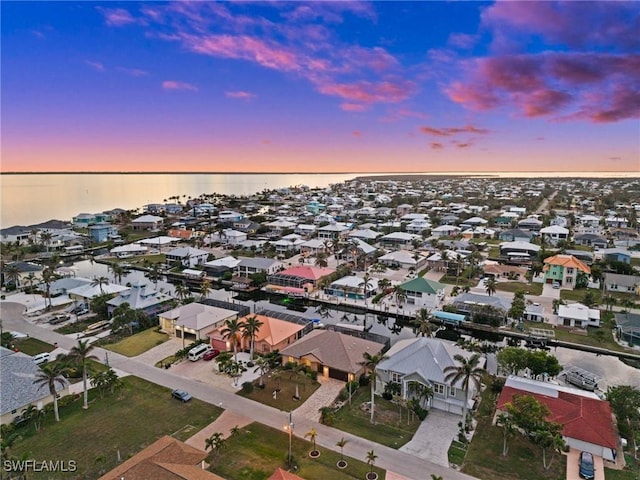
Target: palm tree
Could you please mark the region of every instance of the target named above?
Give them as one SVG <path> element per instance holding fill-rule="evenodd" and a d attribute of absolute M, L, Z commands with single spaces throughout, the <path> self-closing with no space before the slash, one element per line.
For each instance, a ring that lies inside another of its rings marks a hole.
<path fill-rule="evenodd" d="M 69 352 L 69 358 L 77 364 L 82 365 L 83 393 L 83 409 L 88 409 L 88 400 L 87 377 L 87 360 L 97 360 L 96 356 L 89 353 L 94 349 L 94 345 L 90 345 L 88 340 L 83 341 L 79 339 L 77 345 L 72 348 Z"/>
<path fill-rule="evenodd" d="M 328 266 L 327 255 L 326 253 L 322 252 L 317 252 L 314 264 L 315 266 L 320 268 L 324 268 Z"/>
<path fill-rule="evenodd" d="M 373 468 L 375 464 L 375 462 L 378 457 L 375 453 L 373 449 L 372 450 L 367 452 L 366 460 L 367 462 L 370 466 L 370 473 L 372 477 L 373 475 Z"/>
<path fill-rule="evenodd" d="M 53 236 L 50 232 L 43 232 L 40 234 L 40 238 L 42 242 L 45 246 L 46 247 L 46 251 L 49 252 L 49 247 Z"/>
<path fill-rule="evenodd" d="M 370 372 L 371 398 L 371 410 L 370 421 L 373 425 L 374 421 L 374 412 L 375 408 L 374 401 L 375 384 L 376 376 L 375 369 L 379 363 L 388 358 L 380 354 L 371 355 L 369 352 L 364 352 L 363 355 L 364 361 L 359 364 L 363 366 Z"/>
<path fill-rule="evenodd" d="M 343 450 L 344 446 L 349 442 L 343 436 L 336 444 L 340 449 L 340 455 L 341 455 L 339 464 L 340 463 L 342 465 L 344 461 Z"/>
<path fill-rule="evenodd" d="M 48 308 L 52 307 L 51 306 L 51 297 L 50 290 L 51 284 L 57 277 L 52 267 L 48 267 L 44 268 L 42 272 L 42 279 L 45 284 L 46 296 L 47 300 L 48 298 L 49 302 Z M 45 307 L 46 305 L 46 300 L 45 301 Z"/>
<path fill-rule="evenodd" d="M 243 337 L 248 337 L 250 340 L 250 360 L 253 361 L 254 353 L 254 349 L 255 339 L 256 335 L 264 323 L 258 319 L 259 318 L 254 315 L 245 319 L 242 334 Z"/>
<path fill-rule="evenodd" d="M 33 293 L 34 282 L 35 283 L 36 283 L 38 279 L 37 278 L 33 272 L 30 272 L 25 279 L 25 283 L 27 284 L 29 288 L 32 292 L 35 299 L 35 293 Z"/>
<path fill-rule="evenodd" d="M 234 362 L 237 362 L 237 338 L 241 333 L 245 325 L 244 322 L 240 321 L 237 319 L 229 319 L 231 320 L 226 320 L 223 328 L 221 331 L 222 337 L 229 342 L 233 342 Z"/>
<path fill-rule="evenodd" d="M 53 398 L 55 422 L 59 422 L 60 418 L 58 408 L 58 403 L 56 385 L 63 387 L 66 385 L 66 380 L 63 374 L 67 368 L 63 364 L 63 362 L 57 361 L 58 362 L 44 364 L 36 375 L 33 383 L 39 386 L 46 386 Z"/>
<path fill-rule="evenodd" d="M 496 293 L 496 282 L 495 278 L 491 277 L 489 277 L 486 282 L 485 287 L 487 294 L 490 296 Z"/>
<path fill-rule="evenodd" d="M 460 364 L 448 366 L 444 370 L 445 376 L 444 380 L 449 383 L 452 387 L 457 384 L 461 384 L 462 389 L 465 393 L 465 400 L 463 406 L 463 415 L 462 424 L 463 432 L 466 431 L 466 421 L 468 397 L 472 385 L 478 390 L 480 389 L 482 377 L 485 372 L 484 368 L 479 367 L 480 359 L 480 354 L 476 353 L 468 359 L 458 353 L 453 358 Z"/>
<path fill-rule="evenodd" d="M 429 310 L 425 308 L 421 308 L 417 313 L 416 322 L 416 332 L 422 336 L 431 337 L 432 333 L 432 327 L 430 322 L 431 316 Z"/>
<path fill-rule="evenodd" d="M 117 263 L 113 263 L 109 268 L 113 274 L 114 276 L 114 281 L 115 281 L 120 284 L 122 282 L 122 278 L 125 273 L 125 269 L 119 264 Z"/>
<path fill-rule="evenodd" d="M 102 276 L 100 277 L 95 277 L 91 283 L 91 287 L 99 287 L 102 296 L 104 294 L 103 285 L 109 285 L 109 281 L 107 277 Z"/>
<path fill-rule="evenodd" d="M 201 283 L 200 288 L 201 300 L 205 300 L 207 296 L 211 290 L 211 283 L 207 280 L 203 280 Z"/>
<path fill-rule="evenodd" d="M 205 440 L 205 450 L 212 450 L 213 456 L 213 460 L 215 461 L 219 455 L 222 449 L 225 447 L 226 441 L 223 437 L 222 433 L 216 432 L 209 437 Z"/>
<path fill-rule="evenodd" d="M 304 436 L 305 438 L 309 437 L 311 444 L 312 442 L 313 448 L 311 452 L 312 454 L 318 452 L 316 446 L 316 441 L 317 433 L 315 429 L 311 428 Z"/>
<path fill-rule="evenodd" d="M 389 288 L 391 284 L 390 280 L 386 278 L 383 278 L 378 281 L 378 288 L 379 288 L 381 292 L 385 292 L 387 288 Z"/>
<path fill-rule="evenodd" d="M 18 266 L 14 264 L 7 264 L 4 269 L 4 277 L 5 285 L 8 283 L 13 283 L 17 289 L 18 286 L 18 281 L 20 270 Z"/>
<path fill-rule="evenodd" d="M 259 381 L 259 386 L 261 389 L 264 385 L 264 375 L 271 370 L 271 366 L 269 360 L 264 357 L 260 356 L 255 360 L 256 367 L 253 372 L 260 372 Z"/>
<path fill-rule="evenodd" d="M 183 283 L 182 283 L 175 286 L 175 292 L 178 297 L 183 303 L 185 299 L 187 299 L 191 294 L 191 293 L 188 287 Z"/>

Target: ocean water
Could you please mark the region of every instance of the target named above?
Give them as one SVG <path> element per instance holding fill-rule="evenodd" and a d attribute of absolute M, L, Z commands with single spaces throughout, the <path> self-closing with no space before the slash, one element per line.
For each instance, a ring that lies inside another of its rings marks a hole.
<path fill-rule="evenodd" d="M 84 174 L 67 173 L 63 174 L 0 174 L 0 229 L 15 225 L 29 226 L 52 219 L 67 220 L 80 213 L 97 213 L 114 208 L 135 209 L 149 203 L 161 203 L 170 197 L 178 195 L 184 200 L 206 194 L 217 193 L 221 194 L 250 195 L 263 190 L 301 185 L 312 187 L 324 187 L 360 176 L 389 174 L 345 173 L 315 174 L 294 173 L 278 174 L 218 174 L 196 173 L 138 174 L 101 173 L 97 174 Z M 638 172 L 477 172 L 462 173 L 434 172 L 416 175 L 458 176 L 471 175 L 484 175 L 508 178 L 565 177 L 569 178 L 586 177 L 631 178 L 639 176 Z"/>

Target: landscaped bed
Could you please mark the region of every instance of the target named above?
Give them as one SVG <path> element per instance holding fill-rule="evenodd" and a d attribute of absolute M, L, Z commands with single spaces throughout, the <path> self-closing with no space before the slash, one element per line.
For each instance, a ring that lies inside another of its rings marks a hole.
<path fill-rule="evenodd" d="M 162 344 L 170 338 L 167 334 L 159 332 L 153 327 L 135 334 L 117 342 L 112 344 L 104 345 L 105 348 L 128 357 L 133 357 L 143 353 L 158 345 Z"/>
<path fill-rule="evenodd" d="M 288 433 L 256 423 L 252 423 L 227 439 L 221 454 L 213 463 L 210 470 L 219 475 L 230 480 L 265 480 L 279 467 L 287 469 L 288 446 L 289 438 Z M 293 436 L 292 443 L 292 456 L 297 467 L 295 473 L 307 480 L 333 480 L 364 479 L 370 468 L 363 459 L 348 458 L 349 444 L 344 445 L 345 459 L 349 466 L 340 470 L 336 465 L 340 458 L 340 453 L 317 446 L 320 456 L 316 458 L 309 458 L 309 452 L 312 448 L 310 442 Z M 384 470 L 374 467 L 380 478 L 384 478 Z"/>
<path fill-rule="evenodd" d="M 118 465 L 118 454 L 123 460 L 133 455 L 162 436 L 180 431 L 176 438 L 184 440 L 211 422 L 221 413 L 220 409 L 196 399 L 186 403 L 178 402 L 171 398 L 170 390 L 135 377 L 124 377 L 124 390 L 119 393 L 108 395 L 101 399 L 96 391 L 90 390 L 90 408 L 83 411 L 81 394 L 69 405 L 60 408 L 60 422 L 55 423 L 52 413 L 48 415 L 39 433 L 35 431 L 34 426 L 30 423 L 23 426 L 18 430 L 20 437 L 9 450 L 10 455 L 19 458 L 24 457 L 40 461 L 47 460 L 75 461 L 78 467 L 72 478 L 94 478 Z M 47 473 L 32 478 L 70 478 L 68 473 Z M 135 421 L 142 418 L 147 420 Z"/>
<path fill-rule="evenodd" d="M 250 393 L 244 389 L 238 392 L 238 394 L 256 401 L 288 412 L 297 408 L 301 405 L 319 388 L 320 384 L 303 373 L 292 370 L 278 370 L 263 378 L 264 388 L 259 388 L 259 378 L 253 382 L 254 388 Z M 299 399 L 295 399 L 296 389 L 296 384 Z M 275 390 L 279 391 L 274 395 Z"/>
<path fill-rule="evenodd" d="M 413 412 L 408 412 L 407 408 L 403 407 L 377 396 L 375 400 L 375 425 L 370 424 L 370 410 L 366 407 L 370 401 L 370 386 L 364 386 L 359 388 L 352 398 L 351 405 L 347 402 L 336 412 L 332 423 L 333 427 L 393 448 L 399 448 L 411 440 L 421 422 Z"/>

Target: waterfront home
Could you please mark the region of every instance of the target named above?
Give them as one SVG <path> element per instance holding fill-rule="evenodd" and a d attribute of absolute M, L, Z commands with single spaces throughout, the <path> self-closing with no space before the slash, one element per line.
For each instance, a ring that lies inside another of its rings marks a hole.
<path fill-rule="evenodd" d="M 503 231 L 498 234 L 498 239 L 507 242 L 523 242 L 527 243 L 531 241 L 532 237 L 531 232 L 527 232 L 517 228 Z"/>
<path fill-rule="evenodd" d="M 492 277 L 496 279 L 519 281 L 525 281 L 525 276 L 527 272 L 527 269 L 520 267 L 509 265 L 501 265 L 493 263 L 486 263 L 482 266 L 484 277 Z"/>
<path fill-rule="evenodd" d="M 353 380 L 359 377 L 365 370 L 362 364 L 364 352 L 373 356 L 379 354 L 384 349 L 384 344 L 329 330 L 320 330 L 316 329 L 281 351 L 283 366 L 292 361 L 299 365 L 305 365 L 325 378 L 334 378 L 342 381 Z"/>
<path fill-rule="evenodd" d="M 553 245 L 557 245 L 561 241 L 568 241 L 570 233 L 568 229 L 557 225 L 554 225 L 540 229 L 540 234 L 544 240 Z"/>
<path fill-rule="evenodd" d="M 114 310 L 122 304 L 127 303 L 131 309 L 141 312 L 148 316 L 153 316 L 162 311 L 167 310 L 174 300 L 170 295 L 157 291 L 150 285 L 139 282 L 133 283 L 129 289 L 121 292 L 116 296 L 107 302 L 107 312 L 109 316 L 112 316 Z"/>
<path fill-rule="evenodd" d="M 610 261 L 620 262 L 628 264 L 632 263 L 631 262 L 631 252 L 625 248 L 608 248 L 600 251 L 600 252 L 605 260 Z"/>
<path fill-rule="evenodd" d="M 521 241 L 515 241 L 511 242 L 504 242 L 499 244 L 500 256 L 507 258 L 512 254 L 511 256 L 521 257 L 529 259 L 534 259 L 537 257 L 541 247 L 532 243 Z"/>
<path fill-rule="evenodd" d="M 415 252 L 411 252 L 404 250 L 399 250 L 388 253 L 382 256 L 378 257 L 378 262 L 389 267 L 402 268 L 413 268 L 417 271 L 423 268 L 426 262 L 426 258 L 423 256 Z"/>
<path fill-rule="evenodd" d="M 232 256 L 227 256 L 221 258 L 212 260 L 207 262 L 203 264 L 203 268 L 205 272 L 209 275 L 213 277 L 218 278 L 222 277 L 226 272 L 232 272 L 240 262 L 240 260 Z"/>
<path fill-rule="evenodd" d="M 526 321 L 541 322 L 541 323 L 545 321 L 544 311 L 544 307 L 539 303 L 526 304 L 524 313 L 522 319 Z"/>
<path fill-rule="evenodd" d="M 158 216 L 147 214 L 148 215 L 143 215 L 131 221 L 131 225 L 134 230 L 145 230 L 156 231 L 162 228 L 164 220 L 163 218 Z"/>
<path fill-rule="evenodd" d="M 156 248 L 160 253 L 163 247 L 168 246 L 174 243 L 179 242 L 179 239 L 166 236 L 157 236 L 157 237 L 141 239 L 134 243 L 145 245 Z"/>
<path fill-rule="evenodd" d="M 473 354 L 443 340 L 421 337 L 412 339 L 400 340 L 385 353 L 386 359 L 379 363 L 376 369 L 376 394 L 381 395 L 385 390 L 385 386 L 390 383 L 400 384 L 400 397 L 404 400 L 409 400 L 417 397 L 414 387 L 416 384 L 431 388 L 433 392 L 433 396 L 424 400 L 423 408 L 433 408 L 461 415 L 463 411 L 463 405 L 466 400 L 468 410 L 472 409 L 477 391 L 471 381 L 469 386 L 472 390 L 467 393 L 461 380 L 453 385 L 446 381 L 446 368 L 457 366 L 454 356 L 459 354 L 468 360 Z M 481 366 L 485 361 L 483 357 Z"/>
<path fill-rule="evenodd" d="M 209 454 L 205 451 L 194 447 L 170 436 L 165 435 L 131 457 L 125 460 L 110 471 L 101 476 L 98 480 L 145 480 L 149 479 L 164 480 L 224 480 L 223 478 L 204 469 L 205 460 Z"/>
<path fill-rule="evenodd" d="M 333 282 L 325 289 L 325 293 L 334 297 L 361 300 L 365 299 L 365 285 L 364 278 L 354 275 L 348 275 Z M 376 295 L 378 288 L 378 279 L 374 278 L 370 278 L 366 287 L 366 299 Z"/>
<path fill-rule="evenodd" d="M 228 210 L 224 210 L 219 212 L 217 221 L 220 223 L 230 223 L 242 220 L 244 218 L 244 214 L 233 211 Z"/>
<path fill-rule="evenodd" d="M 105 242 L 109 240 L 118 235 L 118 230 L 117 226 L 106 222 L 100 222 L 89 226 L 88 229 L 88 235 L 94 242 L 101 243 Z"/>
<path fill-rule="evenodd" d="M 517 222 L 517 228 L 527 231 L 536 232 L 540 231 L 542 227 L 543 222 L 534 217 L 528 217 Z"/>
<path fill-rule="evenodd" d="M 492 307 L 496 316 L 495 321 L 502 324 L 506 321 L 507 313 L 511 306 L 508 301 L 500 297 L 481 294 L 469 293 L 464 293 L 452 298 L 452 305 L 457 309 L 458 313 L 469 316 L 472 322 L 475 315 L 486 309 L 486 307 Z"/>
<path fill-rule="evenodd" d="M 562 287 L 570 289 L 574 289 L 578 281 L 578 277 L 581 275 L 589 276 L 591 272 L 590 268 L 583 262 L 572 255 L 559 254 L 545 259 L 543 268 L 544 274 L 544 279 L 545 283 L 555 283 Z"/>
<path fill-rule="evenodd" d="M 208 334 L 220 327 L 228 320 L 237 319 L 239 315 L 237 311 L 222 308 L 198 303 L 190 303 L 159 314 L 159 325 L 162 331 L 178 338 L 183 338 L 187 341 L 199 340 L 208 338 Z"/>
<path fill-rule="evenodd" d="M 190 268 L 206 263 L 210 252 L 191 247 L 180 247 L 166 252 L 166 265 L 169 267 L 179 266 L 183 267 Z"/>
<path fill-rule="evenodd" d="M 404 249 L 408 248 L 412 246 L 412 242 L 417 241 L 422 242 L 423 238 L 419 235 L 403 232 L 394 232 L 383 236 L 378 239 L 379 243 L 382 248 L 385 248 L 397 250 Z"/>
<path fill-rule="evenodd" d="M 561 326 L 582 328 L 585 329 L 589 326 L 600 327 L 600 310 L 590 308 L 580 303 L 574 303 L 566 305 L 559 305 L 558 310 L 558 325 Z"/>
<path fill-rule="evenodd" d="M 405 293 L 407 303 L 422 308 L 433 309 L 439 307 L 445 295 L 445 285 L 438 282 L 421 277 L 417 277 L 397 286 Z"/>
<path fill-rule="evenodd" d="M 500 413 L 505 413 L 507 404 L 513 401 L 517 395 L 530 395 L 549 409 L 550 413 L 546 420 L 562 425 L 561 435 L 568 446 L 579 451 L 586 451 L 610 461 L 615 461 L 618 454 L 618 436 L 611 407 L 609 402 L 601 400 L 593 393 L 578 389 L 521 377 L 509 376 L 498 399 L 494 421 Z"/>
<path fill-rule="evenodd" d="M 42 410 L 44 406 L 52 402 L 53 398 L 47 386 L 33 383 L 41 369 L 34 361 L 32 357 L 23 353 L 10 350 L 0 346 L 0 385 L 2 385 L 2 397 L 0 403 L 0 425 L 9 425 L 17 418 L 21 416 L 23 409 L 33 404 L 38 410 Z M 62 384 L 55 383 L 55 390 L 58 396 L 65 396 L 68 392 L 69 382 L 64 378 Z"/>
<path fill-rule="evenodd" d="M 350 230 L 350 226 L 344 223 L 339 223 L 335 222 L 318 228 L 317 232 L 318 234 L 318 239 L 325 240 L 323 239 L 331 240 L 335 241 L 344 239 L 348 234 Z"/>
<path fill-rule="evenodd" d="M 267 290 L 280 291 L 285 293 L 302 294 L 315 290 L 322 279 L 335 272 L 335 270 L 330 268 L 324 268 L 302 265 L 289 268 L 268 276 L 268 283 Z"/>
<path fill-rule="evenodd" d="M 276 350 L 281 350 L 292 344 L 304 335 L 305 329 L 310 330 L 312 328 L 310 319 L 307 323 L 297 323 L 271 317 L 267 315 L 259 314 L 251 314 L 239 319 L 239 321 L 245 321 L 249 318 L 257 318 L 262 324 L 255 333 L 254 342 L 254 352 L 261 354 L 266 354 Z M 233 340 L 224 338 L 222 332 L 224 325 L 208 334 L 210 341 L 212 347 L 221 351 L 234 351 Z M 238 351 L 250 351 L 250 338 L 242 335 L 238 335 L 236 339 Z"/>
<path fill-rule="evenodd" d="M 238 261 L 233 268 L 234 270 L 234 275 L 238 277 L 248 277 L 251 275 L 258 273 L 265 273 L 268 275 L 274 274 L 283 268 L 283 263 L 275 259 L 260 257 L 238 257 Z"/>
<path fill-rule="evenodd" d="M 109 252 L 110 254 L 119 258 L 126 258 L 138 255 L 143 255 L 147 253 L 148 247 L 141 245 L 133 243 L 119 246 L 112 248 Z"/>
<path fill-rule="evenodd" d="M 576 234 L 574 240 L 576 245 L 588 246 L 597 249 L 603 249 L 607 247 L 608 243 L 607 239 L 599 234 L 591 233 L 583 233 L 579 234 Z"/>
<path fill-rule="evenodd" d="M 615 313 L 616 330 L 618 338 L 628 343 L 628 345 L 632 347 L 636 346 L 640 346 L 640 314 L 625 312 Z"/>
<path fill-rule="evenodd" d="M 67 293 L 72 301 L 82 304 L 90 305 L 91 301 L 95 298 L 104 295 L 108 295 L 113 297 L 126 290 L 128 290 L 128 287 L 108 282 L 107 284 L 97 285 L 93 285 L 93 281 L 90 283 L 68 290 Z"/>

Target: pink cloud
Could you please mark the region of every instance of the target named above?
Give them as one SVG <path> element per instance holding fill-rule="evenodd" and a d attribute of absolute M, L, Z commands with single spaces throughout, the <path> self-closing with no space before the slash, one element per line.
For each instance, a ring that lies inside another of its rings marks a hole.
<path fill-rule="evenodd" d="M 270 139 L 264 139 L 260 142 L 265 145 L 270 145 L 272 143 Z"/>
<path fill-rule="evenodd" d="M 356 137 L 361 137 L 362 135 L 363 134 L 359 131 L 354 131 L 353 130 L 352 135 Z"/>
<path fill-rule="evenodd" d="M 102 72 L 105 71 L 105 67 L 104 66 L 101 62 L 86 60 L 85 63 L 87 65 L 98 71 Z"/>
<path fill-rule="evenodd" d="M 416 86 L 413 82 L 405 80 L 386 80 L 379 82 L 360 81 L 352 83 L 330 83 L 318 85 L 318 89 L 321 93 L 329 95 L 337 96 L 349 101 L 367 104 L 376 103 L 397 103 L 405 100 L 411 96 L 416 90 Z"/>
<path fill-rule="evenodd" d="M 104 16 L 105 22 L 108 26 L 122 26 L 139 22 L 139 20 L 133 17 L 129 11 L 125 9 L 121 8 L 110 8 L 96 7 L 97 10 Z"/>
<path fill-rule="evenodd" d="M 462 127 L 455 127 L 437 128 L 425 126 L 419 128 L 420 132 L 428 135 L 445 137 L 460 134 L 488 134 L 489 130 L 473 126 L 474 125 L 466 125 Z"/>
<path fill-rule="evenodd" d="M 198 91 L 198 88 L 196 86 L 186 82 L 174 81 L 169 80 L 162 82 L 162 88 L 166 90 L 172 90 L 193 91 Z"/>
<path fill-rule="evenodd" d="M 340 108 L 344 111 L 351 112 L 361 112 L 369 110 L 370 106 L 365 104 L 362 104 L 345 102 L 340 104 Z"/>
<path fill-rule="evenodd" d="M 385 72 L 398 66 L 399 64 L 396 58 L 390 54 L 383 48 L 379 47 L 369 48 L 364 48 L 359 46 L 355 46 L 348 49 L 345 55 L 349 64 L 358 69 L 364 68 L 379 72 Z"/>
<path fill-rule="evenodd" d="M 461 33 L 454 33 L 449 36 L 447 43 L 452 46 L 457 48 L 466 50 L 470 49 L 474 47 L 478 40 L 478 35 L 473 35 Z"/>
<path fill-rule="evenodd" d="M 475 110 L 488 110 L 502 107 L 515 108 L 525 117 L 549 116 L 561 120 L 586 119 L 596 122 L 610 122 L 640 117 L 640 93 L 637 86 L 637 79 L 640 75 L 640 55 L 620 55 L 597 53 L 572 53 L 548 52 L 534 55 L 513 55 L 476 59 L 467 65 L 466 78 L 462 81 L 454 82 L 446 88 L 446 92 L 453 101 Z"/>
<path fill-rule="evenodd" d="M 247 101 L 254 99 L 256 95 L 252 93 L 244 91 L 227 91 L 226 93 L 225 91 L 225 96 L 229 98 L 238 99 L 242 100 Z"/>
<path fill-rule="evenodd" d="M 442 143 L 438 142 L 431 142 L 430 144 L 430 148 L 436 150 L 444 149 L 444 145 Z"/>

